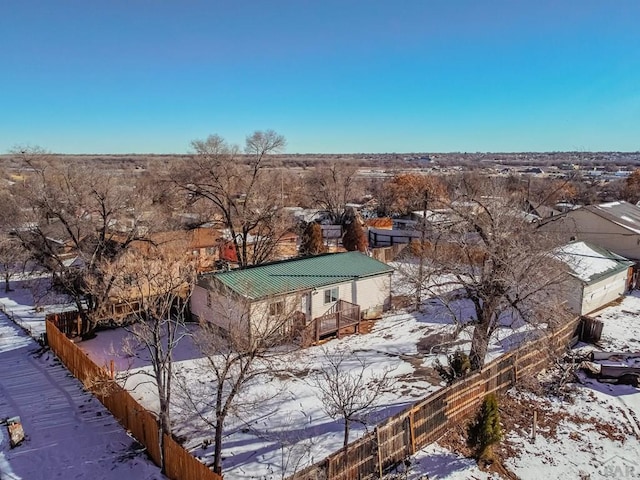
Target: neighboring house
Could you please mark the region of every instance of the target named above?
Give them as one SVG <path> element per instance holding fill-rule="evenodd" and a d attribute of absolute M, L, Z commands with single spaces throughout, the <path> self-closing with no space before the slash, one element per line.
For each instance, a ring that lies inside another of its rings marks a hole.
<path fill-rule="evenodd" d="M 215 267 L 215 262 L 220 259 L 219 250 L 222 235 L 218 229 L 210 227 L 200 227 L 187 230 L 177 230 L 153 233 L 147 236 L 144 240 L 134 241 L 132 246 L 143 251 L 151 246 L 162 248 L 177 249 L 183 250 L 192 260 L 198 272 L 212 271 Z"/>
<path fill-rule="evenodd" d="M 367 229 L 372 228 L 382 229 L 389 230 L 393 229 L 393 220 L 389 217 L 376 217 L 374 218 L 369 218 L 365 220 L 365 226 Z"/>
<path fill-rule="evenodd" d="M 368 229 L 368 238 L 369 246 L 373 248 L 394 246 L 400 244 L 408 244 L 415 240 L 419 240 L 422 234 L 419 230 L 409 229 L 397 229 L 375 228 L 372 227 Z"/>
<path fill-rule="evenodd" d="M 568 306 L 574 314 L 584 315 L 594 311 L 617 299 L 627 291 L 632 277 L 632 262 L 607 250 L 585 242 L 579 241 L 560 247 L 556 253 L 558 258 L 570 268 L 571 276 L 567 298 Z"/>
<path fill-rule="evenodd" d="M 191 295 L 191 313 L 200 320 L 213 323 L 224 329 L 236 328 L 241 317 L 248 317 L 249 336 L 265 330 L 265 323 L 279 321 L 283 314 L 289 319 L 285 329 L 297 328 L 311 333 L 311 337 L 317 341 L 324 336 L 341 333 L 347 326 L 357 331 L 361 318 L 375 318 L 390 306 L 392 268 L 385 264 L 358 252 L 344 252 L 283 261 L 219 273 L 209 274 L 201 276 Z"/>
<path fill-rule="evenodd" d="M 196 267 L 198 272 L 210 271 L 214 269 L 216 261 L 220 258 L 219 250 L 221 235 L 218 229 L 207 227 L 199 227 L 187 231 L 187 235 L 192 256 L 196 262 Z"/>
<path fill-rule="evenodd" d="M 276 241 L 270 254 L 270 260 L 281 260 L 294 257 L 298 255 L 298 246 L 299 236 L 293 230 L 282 234 Z M 225 238 L 219 242 L 219 258 L 232 265 L 238 264 L 238 256 L 234 242 L 230 238 L 229 230 L 225 230 Z M 247 246 L 249 251 L 251 251 L 255 242 L 261 240 L 261 238 L 250 234 L 247 239 Z"/>
<path fill-rule="evenodd" d="M 559 210 L 549 207 L 545 205 L 536 205 L 529 201 L 530 200 L 525 200 L 524 204 L 524 208 L 525 212 L 536 216 L 542 219 L 555 216 L 561 213 Z"/>
<path fill-rule="evenodd" d="M 552 217 L 541 223 L 541 227 L 547 231 L 565 236 L 567 241 L 582 240 L 600 246 L 628 259 L 640 260 L 640 208 L 624 201 L 618 201 L 595 205 L 585 206 L 568 212 L 563 215 Z"/>

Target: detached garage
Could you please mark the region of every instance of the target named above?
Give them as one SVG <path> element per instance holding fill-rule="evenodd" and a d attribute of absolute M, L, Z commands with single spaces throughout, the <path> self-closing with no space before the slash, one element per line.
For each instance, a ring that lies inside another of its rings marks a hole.
<path fill-rule="evenodd" d="M 568 305 L 575 314 L 584 315 L 594 311 L 617 299 L 624 294 L 628 287 L 632 273 L 633 262 L 603 248 L 584 242 L 573 242 L 558 249 L 558 258 L 570 267 L 571 277 L 568 298 Z"/>

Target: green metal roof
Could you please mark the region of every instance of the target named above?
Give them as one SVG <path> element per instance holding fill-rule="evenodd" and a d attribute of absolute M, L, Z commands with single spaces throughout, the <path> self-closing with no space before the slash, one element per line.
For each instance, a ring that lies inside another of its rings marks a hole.
<path fill-rule="evenodd" d="M 386 264 L 358 252 L 345 252 L 347 253 L 328 254 L 261 265 L 210 275 L 232 290 L 247 298 L 256 299 L 325 286 L 355 279 L 393 272 L 393 268 Z"/>

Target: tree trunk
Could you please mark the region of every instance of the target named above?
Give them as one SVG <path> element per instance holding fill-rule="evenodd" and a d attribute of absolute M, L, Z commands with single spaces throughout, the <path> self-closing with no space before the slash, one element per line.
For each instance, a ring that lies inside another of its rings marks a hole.
<path fill-rule="evenodd" d="M 161 400 L 159 420 L 160 420 L 159 437 L 159 442 L 161 461 L 161 471 L 164 475 L 166 472 L 165 458 L 164 451 L 164 435 L 171 435 L 171 429 L 169 413 L 169 407 L 166 401 Z"/>
<path fill-rule="evenodd" d="M 489 340 L 488 329 L 488 321 L 482 320 L 481 322 L 475 325 L 469 357 L 472 370 L 478 370 L 483 367 L 488 347 Z"/>
<path fill-rule="evenodd" d="M 428 203 L 428 196 L 426 191 L 425 193 L 423 201 L 423 206 L 421 232 L 420 240 L 419 259 L 418 277 L 416 287 L 415 310 L 420 311 L 423 284 L 424 280 L 423 276 L 424 276 L 425 251 L 426 233 L 426 219 Z"/>
<path fill-rule="evenodd" d="M 351 421 L 346 418 L 345 417 L 344 426 L 344 441 L 343 446 L 346 451 L 349 442 L 350 426 L 350 422 Z"/>
<path fill-rule="evenodd" d="M 87 311 L 84 307 L 79 299 L 76 299 L 75 303 L 80 317 L 82 322 L 81 337 L 83 340 L 90 339 L 95 337 L 95 332 L 96 324 L 91 320 Z"/>
<path fill-rule="evenodd" d="M 221 467 L 222 457 L 221 453 L 222 449 L 222 441 L 223 423 L 222 419 L 219 415 L 215 427 L 215 436 L 214 440 L 215 444 L 214 449 L 214 458 L 213 471 L 217 474 L 222 475 L 222 465 Z"/>
<path fill-rule="evenodd" d="M 11 291 L 10 284 L 10 277 L 9 273 L 5 273 L 4 277 L 5 283 L 5 293 L 7 293 Z"/>

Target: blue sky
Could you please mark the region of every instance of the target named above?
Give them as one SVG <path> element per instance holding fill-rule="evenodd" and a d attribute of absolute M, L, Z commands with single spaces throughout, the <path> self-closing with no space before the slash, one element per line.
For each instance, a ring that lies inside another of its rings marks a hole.
<path fill-rule="evenodd" d="M 6 0 L 0 3 L 0 154 L 21 145 L 35 145 L 60 153 L 187 153 L 190 141 L 216 133 L 239 145 L 253 130 L 274 129 L 287 137 L 289 153 L 608 150 L 635 151 L 640 149 L 640 6 L 639 0 L 436 0 L 330 0 L 180 1 L 158 0 Z"/>

